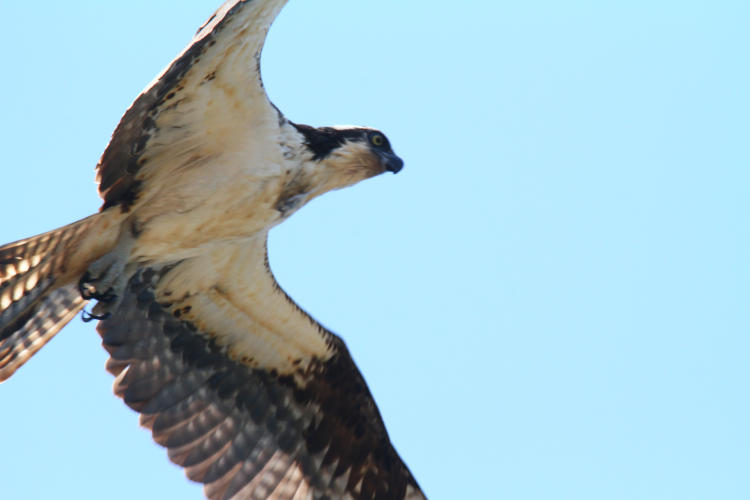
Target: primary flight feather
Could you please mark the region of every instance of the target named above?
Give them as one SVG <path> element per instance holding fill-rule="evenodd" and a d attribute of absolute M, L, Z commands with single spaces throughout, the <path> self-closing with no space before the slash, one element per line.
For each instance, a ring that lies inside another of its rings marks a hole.
<path fill-rule="evenodd" d="M 341 339 L 308 316 L 280 289 L 267 265 L 267 232 L 314 197 L 388 171 L 397 172 L 404 166 L 381 131 L 363 127 L 313 127 L 292 123 L 268 100 L 260 77 L 259 60 L 266 33 L 285 0 L 233 0 L 223 5 L 196 34 L 194 40 L 127 109 L 96 169 L 103 204 L 99 213 L 54 231 L 0 247 L 0 381 L 8 378 L 93 299 L 98 303 L 85 318 L 99 320 L 98 330 L 110 357 L 106 368 L 116 376 L 114 392 L 141 415 L 141 423 L 152 430 L 154 439 L 168 449 L 170 460 L 184 467 L 189 478 L 204 483 L 206 496 L 212 499 L 296 499 L 319 498 L 385 499 L 424 498 L 423 493 L 391 444 L 373 398 Z"/>

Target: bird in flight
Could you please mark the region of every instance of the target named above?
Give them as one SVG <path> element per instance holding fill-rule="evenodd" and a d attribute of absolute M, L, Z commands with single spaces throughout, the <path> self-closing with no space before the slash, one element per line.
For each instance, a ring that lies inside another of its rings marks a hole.
<path fill-rule="evenodd" d="M 93 299 L 97 303 L 83 319 L 99 321 L 97 329 L 109 354 L 106 369 L 116 376 L 113 391 L 142 416 L 140 421 L 191 479 L 202 483 L 209 499 L 306 499 L 310 498 L 419 499 L 425 496 L 391 443 L 376 405 L 344 342 L 297 306 L 276 283 L 267 263 L 267 233 L 316 196 L 404 166 L 381 131 L 363 127 L 313 127 L 290 122 L 268 99 L 260 77 L 260 53 L 270 24 L 286 2 L 282 0 L 235 0 L 225 3 L 197 32 L 191 44 L 140 94 L 122 118 L 97 166 L 97 181 L 103 204 L 98 213 L 53 231 L 0 247 L 0 381 L 6 380 Z"/>

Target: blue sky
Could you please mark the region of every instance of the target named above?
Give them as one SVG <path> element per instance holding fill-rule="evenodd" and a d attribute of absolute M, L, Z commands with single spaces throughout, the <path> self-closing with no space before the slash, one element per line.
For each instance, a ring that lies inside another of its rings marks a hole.
<path fill-rule="evenodd" d="M 289 3 L 272 29 L 263 57 L 264 82 L 274 102 L 294 121 L 315 125 L 366 124 L 385 130 L 406 169 L 318 199 L 271 233 L 271 264 L 281 284 L 304 308 L 346 340 L 377 401 L 395 445 L 431 499 L 745 499 L 750 497 L 749 313 L 750 233 L 748 229 L 750 77 L 747 61 L 749 6 L 748 2 L 630 2 L 612 6 L 597 2 L 384 2 L 329 0 Z M 99 208 L 92 171 L 119 118 L 138 93 L 181 49 L 217 5 L 209 1 L 137 2 L 6 2 L 0 5 L 5 41 L 0 119 L 2 243 L 42 232 L 85 216 Z M 0 387 L 0 476 L 4 498 L 201 498 L 200 487 L 187 481 L 111 391 L 112 378 L 104 370 L 105 353 L 92 326 L 77 319 L 13 378 Z"/>

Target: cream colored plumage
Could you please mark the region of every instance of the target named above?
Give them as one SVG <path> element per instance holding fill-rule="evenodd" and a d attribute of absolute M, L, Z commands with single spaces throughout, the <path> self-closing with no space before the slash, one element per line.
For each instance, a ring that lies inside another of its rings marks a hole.
<path fill-rule="evenodd" d="M 374 401 L 341 339 L 318 324 L 281 290 L 267 266 L 267 233 L 314 197 L 384 172 L 401 170 L 402 164 L 381 132 L 363 127 L 315 128 L 290 122 L 268 101 L 259 72 L 260 53 L 269 25 L 286 2 L 278 0 L 228 1 L 196 34 L 193 42 L 142 93 L 124 115 L 98 165 L 97 177 L 104 204 L 100 213 L 50 233 L 0 247 L 0 380 L 7 379 L 91 299 L 99 300 L 92 312 L 111 358 L 106 368 L 116 375 L 115 393 L 142 415 L 142 424 L 152 430 L 155 440 L 169 449 L 170 459 L 183 466 L 191 479 L 204 482 L 208 498 L 424 498 L 415 480 L 392 447 Z"/>

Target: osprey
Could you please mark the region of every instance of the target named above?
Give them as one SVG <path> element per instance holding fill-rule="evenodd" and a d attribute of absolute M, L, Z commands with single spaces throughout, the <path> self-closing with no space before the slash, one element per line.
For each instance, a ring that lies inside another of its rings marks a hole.
<path fill-rule="evenodd" d="M 269 27 L 285 0 L 236 0 L 225 3 L 196 34 L 193 41 L 133 103 L 121 120 L 97 166 L 99 192 L 104 201 L 99 213 L 56 230 L 0 247 L 0 381 L 7 379 L 93 299 L 98 303 L 84 318 L 100 320 L 97 328 L 110 357 L 106 368 L 115 375 L 114 392 L 141 415 L 141 424 L 152 430 L 154 440 L 168 449 L 169 459 L 185 468 L 188 478 L 204 483 L 208 499 L 276 498 L 281 499 L 334 498 L 371 499 L 425 498 L 423 493 L 392 445 L 374 401 L 344 342 L 301 310 L 276 283 L 267 263 L 267 232 L 317 195 L 404 166 L 381 131 L 360 127 L 315 128 L 290 122 L 266 97 L 259 70 L 260 53 Z"/>

